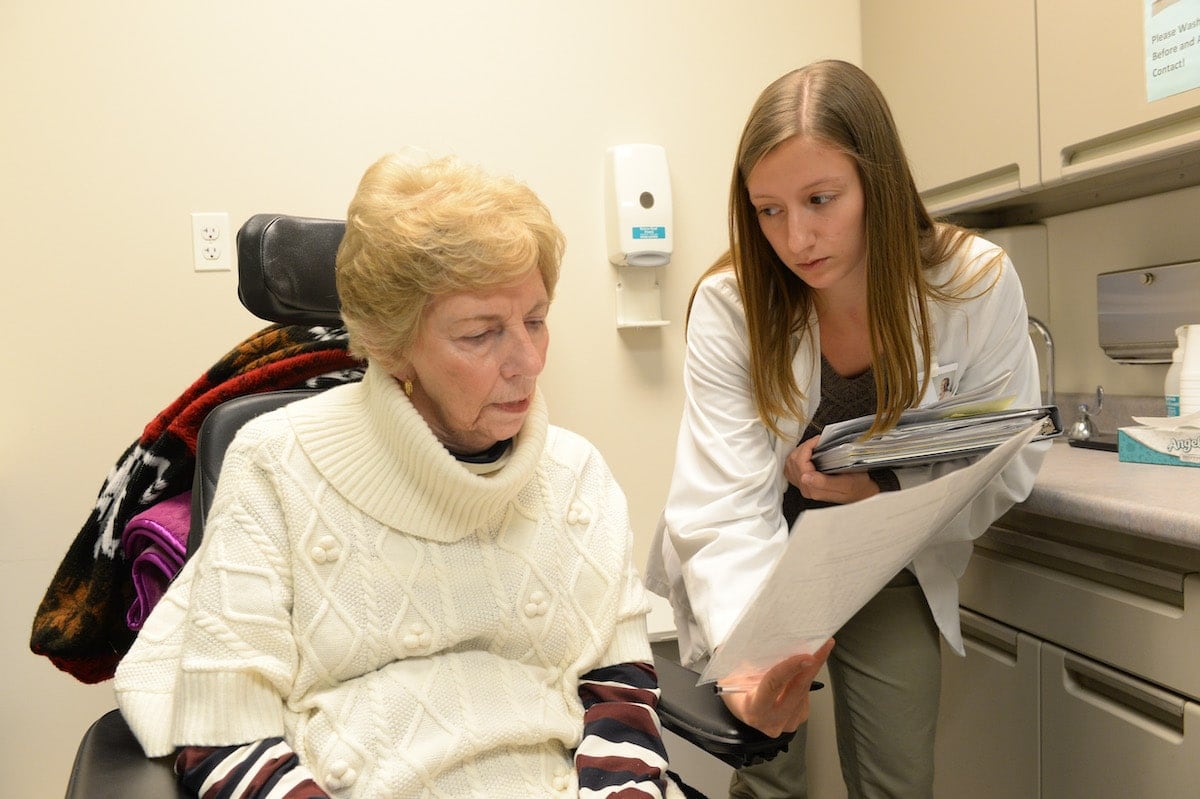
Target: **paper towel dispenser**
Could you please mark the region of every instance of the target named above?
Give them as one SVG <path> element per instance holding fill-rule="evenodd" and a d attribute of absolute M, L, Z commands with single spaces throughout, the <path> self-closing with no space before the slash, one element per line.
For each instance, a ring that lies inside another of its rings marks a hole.
<path fill-rule="evenodd" d="M 1117 362 L 1132 364 L 1170 363 L 1173 350 L 1177 344 L 1175 330 L 1179 325 L 1200 323 L 1200 261 L 1185 262 L 1104 273 L 1097 276 L 1099 342 L 1106 355 Z"/>

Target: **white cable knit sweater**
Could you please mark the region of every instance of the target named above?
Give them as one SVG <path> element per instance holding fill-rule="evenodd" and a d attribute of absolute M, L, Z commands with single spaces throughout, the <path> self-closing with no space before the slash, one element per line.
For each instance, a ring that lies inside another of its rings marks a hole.
<path fill-rule="evenodd" d="M 631 560 L 631 533 L 624 497 L 597 450 L 576 434 L 550 426 L 539 395 L 506 465 L 493 475 L 472 474 L 445 451 L 391 377 L 371 367 L 361 384 L 337 387 L 254 420 L 243 429 L 227 453 L 203 544 L 158 605 L 116 674 L 117 703 L 149 756 L 164 755 L 179 745 L 228 745 L 283 735 L 326 790 L 339 797 L 542 797 L 577 793 L 570 751 L 579 743 L 584 713 L 576 690 L 579 675 L 599 666 L 651 659 L 645 628 L 646 599 Z"/>

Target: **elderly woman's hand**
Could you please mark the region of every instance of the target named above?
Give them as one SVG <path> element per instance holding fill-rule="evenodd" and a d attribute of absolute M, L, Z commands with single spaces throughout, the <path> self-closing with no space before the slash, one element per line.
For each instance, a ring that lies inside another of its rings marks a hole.
<path fill-rule="evenodd" d="M 731 712 L 745 723 L 772 737 L 796 730 L 809 716 L 811 682 L 824 664 L 834 645 L 834 639 L 829 639 L 816 653 L 793 656 L 775 665 L 762 676 L 756 686 L 746 691 L 720 694 Z"/>
<path fill-rule="evenodd" d="M 880 488 L 865 471 L 841 474 L 823 474 L 812 464 L 812 452 L 819 440 L 819 436 L 815 436 L 800 444 L 788 457 L 785 463 L 784 472 L 789 482 L 797 487 L 806 499 L 841 504 L 846 504 L 868 498 L 880 492 Z"/>

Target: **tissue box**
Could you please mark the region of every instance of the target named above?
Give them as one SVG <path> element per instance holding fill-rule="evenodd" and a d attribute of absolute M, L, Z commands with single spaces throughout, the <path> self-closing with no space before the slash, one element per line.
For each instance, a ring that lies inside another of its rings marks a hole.
<path fill-rule="evenodd" d="M 1181 466 L 1200 467 L 1200 427 L 1165 427 L 1133 426 L 1118 428 L 1118 455 L 1119 461 Z"/>

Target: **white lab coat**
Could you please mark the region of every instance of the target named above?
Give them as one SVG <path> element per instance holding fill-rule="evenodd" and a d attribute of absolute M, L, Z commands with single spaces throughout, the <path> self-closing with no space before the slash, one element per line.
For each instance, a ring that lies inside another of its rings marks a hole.
<path fill-rule="evenodd" d="M 743 307 L 731 271 L 704 279 L 695 297 L 688 328 L 684 373 L 685 397 L 672 480 L 646 571 L 646 582 L 653 591 L 672 600 L 683 660 L 690 664 L 708 655 L 724 638 L 784 549 L 789 531 L 780 508 L 786 484 L 782 466 L 820 402 L 819 333 L 801 340 L 792 364 L 797 383 L 805 395 L 805 424 L 777 419 L 784 436 L 776 437 L 758 420 L 748 372 L 749 355 Z M 1008 370 L 1013 374 L 1002 394 L 1016 394 L 1015 407 L 1041 404 L 1037 359 L 1028 332 L 1026 307 L 1020 281 L 1007 255 L 1000 276 L 992 289 L 976 298 L 954 303 L 929 303 L 934 347 L 932 370 L 939 385 L 947 375 L 956 394 L 982 385 Z M 958 580 L 967 565 L 975 538 L 1012 505 L 1028 497 L 1049 442 L 1030 444 L 950 525 L 954 541 L 926 548 L 908 566 L 918 579 L 940 631 L 955 652 L 963 653 L 958 617 Z M 976 236 L 963 254 L 933 269 L 929 278 L 936 284 L 950 277 L 964 257 L 978 270 L 996 246 Z M 926 482 L 970 462 L 961 460 L 896 470 L 901 489 Z M 935 384 L 920 404 L 934 402 Z M 990 284 L 987 276 L 969 296 Z"/>

